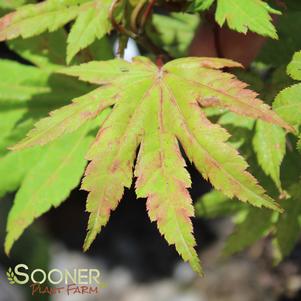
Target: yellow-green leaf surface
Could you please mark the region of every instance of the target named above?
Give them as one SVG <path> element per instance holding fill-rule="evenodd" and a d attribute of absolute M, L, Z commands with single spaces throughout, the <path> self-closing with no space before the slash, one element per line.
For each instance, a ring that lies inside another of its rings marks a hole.
<path fill-rule="evenodd" d="M 253 139 L 253 143 L 254 149 L 256 153 L 258 162 L 262 168 L 265 173 L 272 178 L 279 190 L 281 190 L 280 173 L 280 167 L 285 154 L 286 146 L 285 132 L 281 128 L 276 125 L 270 124 L 263 121 L 259 120 L 256 125 L 254 138 Z"/>
<path fill-rule="evenodd" d="M 0 158 L 0 174 L 2 175 L 2 179 L 0 183 L 0 198 L 7 193 L 15 191 L 20 185 L 26 174 L 39 159 L 41 155 L 41 150 L 37 148 L 38 149 L 29 149 L 18 152 L 12 153 L 7 154 L 7 155 Z"/>
<path fill-rule="evenodd" d="M 20 38 L 11 40 L 8 43 L 9 48 L 25 59 L 29 61 L 39 67 L 45 69 L 50 70 L 54 70 L 63 67 L 60 65 L 65 65 L 66 57 L 66 32 L 62 29 L 60 29 L 50 33 L 47 32 L 43 34 L 29 38 L 25 39 Z"/>
<path fill-rule="evenodd" d="M 276 112 L 285 120 L 289 123 L 294 126 L 301 124 L 301 84 L 296 84 L 283 90 L 278 94 L 273 104 L 273 107 Z"/>
<path fill-rule="evenodd" d="M 68 77 L 57 74 L 53 74 L 47 70 L 25 65 L 9 60 L 0 60 L 0 68 L 2 71 L 0 75 L 0 154 L 2 155 L 7 152 L 7 147 L 24 137 L 25 134 L 39 118 L 44 117 L 50 111 L 59 106 L 65 105 L 68 101 L 76 96 L 89 91 L 88 87 L 83 83 L 79 82 Z"/>
<path fill-rule="evenodd" d="M 67 50 L 67 62 L 69 63 L 76 54 L 81 50 L 92 44 L 95 39 L 100 39 L 107 33 L 111 30 L 111 24 L 108 17 L 109 13 L 109 9 L 112 1 L 110 0 L 100 0 L 96 1 L 92 1 L 90 5 L 88 5 L 81 10 L 71 30 L 67 41 L 68 45 Z"/>
<path fill-rule="evenodd" d="M 287 71 L 290 76 L 294 79 L 297 80 L 301 80 L 301 51 L 298 52 L 294 54 L 293 59 L 291 62 L 288 66 Z"/>
<path fill-rule="evenodd" d="M 97 116 L 108 107 L 114 107 L 101 126 L 97 136 L 86 155 L 86 159 L 90 161 L 81 187 L 88 192 L 87 210 L 90 214 L 87 237 L 83 248 L 87 250 L 103 226 L 107 224 L 111 211 L 115 210 L 123 195 L 125 187 L 130 188 L 135 174 L 137 196 L 147 198 L 147 209 L 151 221 L 157 222 L 158 228 L 169 244 L 174 245 L 184 260 L 189 262 L 194 270 L 201 273 L 201 269 L 195 246 L 191 221 L 194 211 L 188 189 L 191 184 L 180 149 L 180 144 L 189 159 L 206 179 L 210 181 L 216 189 L 221 191 L 230 198 L 234 197 L 258 207 L 262 206 L 281 211 L 279 205 L 266 194 L 264 190 L 247 170 L 248 164 L 227 141 L 230 136 L 225 129 L 207 119 L 203 109 L 209 106 L 221 107 L 237 113 L 282 126 L 288 130 L 292 129 L 252 92 L 232 75 L 218 70 L 227 67 L 235 67 L 240 65 L 229 60 L 208 58 L 185 58 L 172 61 L 161 67 L 154 64 L 148 58 L 138 57 L 131 63 L 117 59 L 103 62 L 92 62 L 64 69 L 61 72 L 101 86 L 89 94 L 75 100 L 73 104 L 63 107 L 39 122 L 23 141 L 13 147 L 18 150 L 35 145 L 44 144 L 76 129 L 86 121 Z M 137 164 L 134 164 L 138 148 Z"/>
<path fill-rule="evenodd" d="M 7 235 L 5 245 L 5 250 L 8 254 L 13 244 L 21 235 L 26 228 L 37 218 L 49 210 L 52 206 L 56 207 L 60 205 L 63 200 L 69 195 L 70 191 L 78 185 L 86 164 L 86 160 L 84 159 L 84 155 L 93 137 L 87 135 L 87 126 L 84 128 L 72 134 L 62 138 L 49 146 L 44 151 L 37 164 L 32 167 L 26 177 L 17 193 L 13 206 L 9 214 L 7 225 Z"/>
<path fill-rule="evenodd" d="M 111 28 L 108 14 L 110 5 L 113 0 L 48 0 L 37 4 L 31 4 L 20 7 L 16 11 L 9 14 L 0 19 L 0 41 L 12 39 L 18 37 L 27 38 L 35 36 L 47 31 L 52 32 L 63 26 L 73 20 L 77 19 L 72 27 L 68 40 L 67 57 L 69 63 L 76 53 L 82 49 L 87 47 L 94 41 L 104 36 Z"/>
<path fill-rule="evenodd" d="M 221 27 L 226 21 L 230 28 L 239 32 L 246 34 L 248 30 L 250 30 L 264 36 L 268 36 L 272 38 L 277 39 L 278 38 L 277 34 L 276 29 L 273 24 L 270 14 L 280 14 L 280 12 L 270 7 L 267 2 L 260 0 L 217 0 L 217 8 L 215 18 Z"/>
<path fill-rule="evenodd" d="M 222 217 L 230 215 L 235 213 L 243 209 L 246 205 L 240 202 L 234 202 L 222 193 L 216 190 L 213 190 L 203 195 L 194 205 L 196 212 L 197 217 L 211 218 Z"/>
<path fill-rule="evenodd" d="M 278 114 L 288 123 L 297 128 L 301 123 L 301 82 L 291 86 L 281 91 L 277 96 L 273 104 L 273 107 Z M 288 66 L 287 72 L 293 79 L 297 80 L 301 80 L 301 51 L 295 53 L 291 62 Z M 298 145 L 301 145 L 300 141 Z"/>

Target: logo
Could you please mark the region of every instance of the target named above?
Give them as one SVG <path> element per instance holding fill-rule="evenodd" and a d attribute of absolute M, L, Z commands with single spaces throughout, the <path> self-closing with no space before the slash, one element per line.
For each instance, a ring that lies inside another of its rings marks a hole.
<path fill-rule="evenodd" d="M 13 268 L 9 267 L 6 273 L 8 281 L 11 285 L 27 285 L 31 290 L 32 295 L 50 295 L 65 294 L 69 295 L 82 294 L 87 294 L 94 295 L 98 294 L 105 285 L 101 280 L 101 272 L 97 269 L 79 268 L 75 268 L 71 270 L 65 269 L 63 270 L 55 268 L 48 271 L 39 268 L 31 270 L 26 264 L 18 264 Z"/>
<path fill-rule="evenodd" d="M 15 280 L 13 279 L 15 279 L 15 275 L 11 268 L 9 268 L 6 274 L 9 282 L 11 284 L 15 284 Z"/>

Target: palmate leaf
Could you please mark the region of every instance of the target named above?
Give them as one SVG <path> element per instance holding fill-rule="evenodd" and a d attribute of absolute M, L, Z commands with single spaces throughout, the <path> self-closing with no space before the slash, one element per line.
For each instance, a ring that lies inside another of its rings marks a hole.
<path fill-rule="evenodd" d="M 276 30 L 274 26 L 271 21 L 272 21 L 270 14 L 280 14 L 280 12 L 270 7 L 267 2 L 260 0 L 218 0 L 216 15 L 216 20 L 221 26 L 227 21 L 228 26 L 232 29 L 242 33 L 247 33 L 248 29 L 257 33 L 264 36 L 268 36 L 277 40 L 278 36 Z"/>
<path fill-rule="evenodd" d="M 233 30 L 246 34 L 248 30 L 252 31 L 264 36 L 268 36 L 277 40 L 277 33 L 272 21 L 270 14 L 280 14 L 280 11 L 274 9 L 266 2 L 262 0 L 217 0 L 217 7 L 216 9 L 215 18 L 219 25 L 222 26 L 227 22 L 228 26 Z M 193 0 L 188 10 L 191 11 L 200 11 L 208 9 L 214 2 L 214 0 Z"/>
<path fill-rule="evenodd" d="M 13 206 L 9 214 L 7 225 L 7 235 L 5 243 L 5 252 L 9 253 L 13 244 L 20 236 L 27 227 L 37 218 L 49 210 L 52 206 L 57 207 L 66 199 L 72 189 L 76 187 L 80 180 L 86 164 L 86 160 L 84 159 L 84 155 L 94 136 L 87 135 L 90 126 L 86 125 L 85 127 L 71 134 L 61 138 L 43 149 L 36 149 L 28 155 L 36 155 L 37 151 L 40 154 L 38 163 L 34 164 L 33 158 L 29 157 L 30 161 L 23 164 L 32 164 L 21 186 L 16 195 Z M 17 170 L 17 177 L 25 169 L 21 164 L 22 170 Z M 23 153 L 20 157 L 23 159 L 29 159 Z M 19 152 L 11 154 L 17 156 Z"/>
<path fill-rule="evenodd" d="M 271 177 L 280 191 L 281 191 L 280 171 L 280 167 L 286 151 L 286 146 L 285 133 L 282 128 L 278 127 L 277 125 L 273 125 L 260 120 L 257 121 L 255 133 L 253 140 L 253 146 L 256 153 L 258 162 L 261 167 L 266 174 Z"/>
<path fill-rule="evenodd" d="M 158 68 L 148 58 L 138 57 L 131 63 L 117 59 L 104 62 L 92 62 L 64 69 L 62 73 L 78 77 L 84 81 L 101 85 L 89 94 L 75 100 L 73 104 L 63 107 L 38 123 L 25 139 L 12 148 L 17 151 L 34 145 L 42 145 L 78 128 L 86 121 L 94 118 L 107 107 L 114 105 L 112 112 L 103 123 L 95 140 L 86 155 L 86 159 L 91 161 L 86 170 L 82 188 L 89 192 L 87 203 L 87 210 L 90 214 L 87 237 L 83 248 L 87 250 L 101 229 L 108 221 L 111 211 L 117 207 L 124 192 L 124 187 L 131 187 L 133 174 L 137 177 L 136 186 L 137 197 L 147 197 L 147 208 L 151 220 L 157 222 L 158 228 L 169 244 L 173 244 L 184 260 L 189 261 L 194 271 L 201 272 L 200 266 L 196 251 L 192 225 L 190 219 L 194 214 L 191 198 L 187 190 L 191 184 L 179 146 L 181 144 L 188 158 L 192 162 L 206 179 L 210 180 L 213 185 L 229 197 L 234 197 L 258 207 L 262 206 L 281 211 L 279 205 L 269 197 L 251 174 L 247 172 L 247 163 L 227 141 L 230 135 L 217 124 L 212 124 L 206 117 L 202 107 L 214 106 L 228 109 L 237 113 L 280 125 L 289 130 L 293 130 L 267 106 L 257 98 L 257 94 L 246 89 L 246 84 L 239 81 L 232 75 L 218 70 L 224 67 L 235 67 L 240 65 L 230 60 L 207 58 L 185 58 L 172 61 Z M 140 145 L 138 159 L 134 167 L 136 152 Z"/>
<path fill-rule="evenodd" d="M 85 48 L 97 39 L 102 38 L 105 34 L 111 30 L 111 24 L 108 18 L 109 10 L 112 0 L 48 0 L 38 4 L 32 4 L 26 5 L 7 15 L 0 19 L 0 41 L 12 39 L 20 36 L 24 38 L 29 38 L 47 31 L 51 32 L 56 30 L 71 21 L 75 19 L 75 21 L 68 36 L 67 57 L 68 64 L 72 59 L 80 50 Z"/>
<path fill-rule="evenodd" d="M 52 110 L 67 103 L 71 99 L 80 94 L 88 92 L 90 89 L 87 85 L 69 77 L 50 73 L 45 55 L 44 66 L 48 69 L 40 69 L 32 66 L 28 66 L 8 60 L 0 60 L 0 80 L 1 84 L 0 101 L 0 174 L 2 179 L 0 183 L 0 197 L 19 188 L 10 215 L 8 223 L 8 234 L 6 244 L 6 252 L 9 252 L 11 245 L 21 234 L 33 220 L 47 211 L 53 206 L 57 206 L 65 200 L 69 193 L 79 182 L 86 165 L 84 154 L 93 137 L 86 135 L 82 128 L 80 133 L 74 133 L 69 137 L 63 137 L 52 145 L 27 149 L 16 152 L 10 152 L 7 148 L 24 137 L 28 131 L 38 119 L 45 116 Z M 104 117 L 105 111 L 100 115 Z M 42 54 L 40 57 L 42 62 Z"/>
<path fill-rule="evenodd" d="M 0 173 L 1 177 L 0 188 L 0 197 L 21 187 L 17 194 L 11 214 L 17 216 L 8 226 L 9 231 L 6 251 L 8 252 L 11 244 L 35 218 L 43 213 L 43 208 L 47 211 L 55 201 L 59 205 L 79 181 L 82 175 L 86 162 L 80 147 L 73 150 L 77 153 L 72 156 L 73 161 L 71 167 L 66 171 L 68 161 L 63 159 L 68 157 L 71 149 L 72 139 L 68 137 L 64 138 L 63 144 L 69 147 L 64 149 L 59 140 L 54 146 L 50 145 L 43 148 L 39 147 L 24 150 L 12 153 L 7 148 L 24 137 L 27 132 L 39 118 L 43 117 L 56 107 L 64 105 L 75 96 L 89 91 L 88 87 L 84 84 L 65 76 L 52 74 L 47 70 L 25 65 L 9 60 L 0 60 L 0 80 L 1 84 L 0 101 Z M 51 179 L 42 187 L 42 181 L 46 181 L 49 175 L 54 175 L 55 161 L 65 162 L 57 172 L 70 172 L 71 176 L 60 178 L 61 174 Z M 83 144 L 85 140 L 86 148 L 92 138 L 83 137 Z M 39 174 L 34 177 L 31 175 L 35 172 Z M 37 194 L 37 185 L 41 186 Z M 31 196 L 27 199 L 27 192 Z M 54 180 L 54 185 L 49 184 Z M 43 201 L 43 206 L 38 202 Z M 46 196 L 48 203 L 44 200 Z M 16 222 L 19 226 L 15 228 Z M 31 210 L 34 206 L 36 210 Z"/>
<path fill-rule="evenodd" d="M 277 96 L 273 104 L 273 107 L 278 114 L 286 121 L 293 126 L 297 128 L 301 125 L 301 83 L 298 83 L 281 91 Z M 301 81 L 301 50 L 293 55 L 293 59 L 289 65 L 288 64 L 287 72 L 293 79 Z M 301 136 L 300 134 L 299 139 L 299 148 L 301 151 Z"/>

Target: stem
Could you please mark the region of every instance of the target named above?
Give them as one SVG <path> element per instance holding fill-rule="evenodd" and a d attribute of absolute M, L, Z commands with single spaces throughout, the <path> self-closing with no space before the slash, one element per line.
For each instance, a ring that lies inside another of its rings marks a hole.
<path fill-rule="evenodd" d="M 144 29 L 146 23 L 151 13 L 153 8 L 156 3 L 157 0 L 150 0 L 150 1 L 141 19 L 140 26 L 141 29 Z"/>
<path fill-rule="evenodd" d="M 139 18 L 139 14 L 140 14 L 147 0 L 140 0 L 140 1 L 136 7 L 134 9 L 131 15 L 131 20 L 130 22 L 132 31 L 136 33 L 138 33 L 137 20 Z"/>
<path fill-rule="evenodd" d="M 151 14 L 153 8 L 156 3 L 156 0 L 150 0 L 143 14 L 139 28 L 137 20 L 142 10 L 145 5 L 146 0 L 142 0 L 135 8 L 132 14 L 130 23 L 131 29 L 137 32 L 129 30 L 116 21 L 114 15 L 115 11 L 117 7 L 123 0 L 114 0 L 111 5 L 109 12 L 109 18 L 114 29 L 121 35 L 119 39 L 119 46 L 118 53 L 122 58 L 124 53 L 124 42 L 123 38 L 128 37 L 132 38 L 144 48 L 158 56 L 161 55 L 164 60 L 168 61 L 173 58 L 164 50 L 160 48 L 151 41 L 146 35 L 142 35 L 142 30 L 146 24 L 147 20 Z"/>
<path fill-rule="evenodd" d="M 130 37 L 134 39 L 138 38 L 136 37 L 138 36 L 134 33 L 130 31 L 124 27 L 120 24 L 116 22 L 114 15 L 115 9 L 116 11 L 117 5 L 123 0 L 114 0 L 112 3 L 112 4 L 109 11 L 109 18 L 111 22 L 111 23 L 116 30 L 120 33 Z"/>
<path fill-rule="evenodd" d="M 159 55 L 156 60 L 156 64 L 159 69 L 161 69 L 163 67 L 164 63 L 163 56 L 161 55 Z"/>

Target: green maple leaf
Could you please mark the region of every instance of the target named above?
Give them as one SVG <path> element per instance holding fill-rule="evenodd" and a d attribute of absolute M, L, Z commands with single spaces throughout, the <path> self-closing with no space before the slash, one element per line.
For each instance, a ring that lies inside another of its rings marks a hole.
<path fill-rule="evenodd" d="M 62 73 L 78 77 L 84 81 L 101 85 L 97 89 L 77 99 L 71 104 L 53 112 L 50 116 L 38 122 L 28 136 L 11 149 L 19 150 L 36 145 L 43 145 L 65 134 L 76 130 L 87 121 L 93 119 L 108 107 L 113 106 L 113 110 L 101 126 L 98 135 L 85 156 L 89 162 L 81 187 L 88 192 L 87 210 L 90 214 L 87 237 L 83 248 L 87 250 L 103 226 L 108 222 L 111 211 L 116 209 L 123 195 L 125 187 L 131 187 L 134 169 L 137 196 L 147 198 L 147 207 L 150 219 L 157 222 L 158 228 L 169 244 L 174 245 L 185 261 L 189 261 L 195 271 L 201 272 L 198 256 L 194 248 L 195 244 L 192 225 L 190 218 L 195 214 L 188 190 L 191 184 L 180 149 L 181 144 L 190 162 L 193 162 L 204 178 L 210 180 L 214 187 L 230 197 L 234 197 L 258 207 L 264 206 L 281 212 L 278 204 L 266 194 L 264 190 L 247 170 L 248 164 L 227 141 L 230 135 L 219 125 L 210 123 L 202 108 L 213 106 L 227 109 L 236 113 L 278 124 L 289 130 L 292 129 L 265 104 L 257 98 L 257 94 L 247 89 L 245 84 L 239 81 L 232 75 L 218 70 L 224 67 L 236 67 L 240 65 L 230 60 L 207 58 L 185 58 L 172 61 L 159 68 L 146 58 L 138 57 L 131 63 L 118 59 L 102 62 L 92 62 L 64 69 Z M 137 162 L 134 167 L 136 152 L 139 147 Z"/>
<path fill-rule="evenodd" d="M 23 38 L 29 38 L 47 31 L 51 32 L 54 31 L 75 19 L 68 37 L 67 56 L 68 64 L 78 52 L 93 43 L 96 39 L 100 39 L 111 30 L 111 24 L 109 20 L 109 10 L 112 0 L 48 0 L 38 4 L 31 4 L 20 7 L 16 11 L 9 14 L 0 19 L 0 41 L 11 39 L 21 36 Z"/>
<path fill-rule="evenodd" d="M 278 262 L 288 255 L 292 249 L 300 235 L 301 221 L 300 189 L 300 182 L 292 184 L 288 192 L 292 197 L 285 201 L 284 206 L 286 210 L 285 214 L 280 216 L 276 225 L 276 234 L 274 240 L 274 245 L 276 250 L 275 259 Z M 298 83 L 281 91 L 276 98 L 273 104 L 274 108 L 282 118 L 298 130 L 301 124 L 301 83 Z M 296 53 L 287 68 L 287 73 L 295 80 L 301 80 L 301 51 Z M 298 131 L 299 135 L 298 149 L 301 150 L 301 138 L 300 131 Z"/>
<path fill-rule="evenodd" d="M 219 24 L 221 26 L 227 21 L 228 26 L 232 29 L 242 33 L 247 33 L 248 29 L 257 33 L 264 36 L 268 36 L 276 39 L 278 38 L 275 27 L 274 27 L 270 13 L 275 14 L 280 14 L 280 12 L 276 10 L 271 8 L 265 1 L 257 0 L 218 0 L 216 15 L 216 20 Z"/>
<path fill-rule="evenodd" d="M 217 7 L 215 15 L 215 19 L 220 26 L 222 26 L 227 22 L 228 26 L 233 30 L 246 34 L 248 30 L 252 31 L 264 36 L 268 36 L 277 40 L 278 36 L 272 21 L 270 14 L 281 14 L 280 11 L 276 10 L 269 6 L 267 2 L 260 0 L 217 0 Z M 214 2 L 214 0 L 196 0 L 190 5 L 189 10 L 192 11 L 207 10 Z"/>
<path fill-rule="evenodd" d="M 259 239 L 263 237 L 271 231 L 271 227 L 273 223 L 273 212 L 266 210 L 252 207 L 244 212 L 242 218 L 237 221 L 234 229 L 232 234 L 228 238 L 225 244 L 223 251 L 223 256 L 229 256 L 242 250 L 248 247 L 253 244 Z"/>
<path fill-rule="evenodd" d="M 188 8 L 188 11 L 191 12 L 201 11 L 206 10 L 213 4 L 215 0 L 192 0 L 189 2 L 192 2 Z"/>
<path fill-rule="evenodd" d="M 256 131 L 253 139 L 253 143 L 254 149 L 256 153 L 258 162 L 262 168 L 265 173 L 272 178 L 279 190 L 281 191 L 280 171 L 280 167 L 285 154 L 286 148 L 285 132 L 281 128 L 276 125 L 273 125 L 260 120 L 256 123 Z"/>
<path fill-rule="evenodd" d="M 293 126 L 297 128 L 301 125 L 301 83 L 298 83 L 281 91 L 277 96 L 273 104 L 273 107 L 278 114 L 286 121 Z M 301 51 L 295 53 L 291 62 L 287 68 L 287 72 L 293 79 L 301 81 Z M 299 137 L 299 148 L 301 151 L 301 134 Z"/>
<path fill-rule="evenodd" d="M 241 210 L 243 210 L 246 205 L 242 203 L 231 201 L 227 196 L 217 190 L 213 190 L 203 195 L 195 204 L 196 215 L 200 217 L 211 218 L 229 216 Z"/>
<path fill-rule="evenodd" d="M 280 215 L 276 223 L 276 230 L 275 236 L 273 241 L 275 249 L 275 260 L 278 264 L 285 256 L 289 255 L 298 240 L 300 236 L 301 224 L 301 202 L 300 183 L 295 183 L 290 187 L 289 192 L 291 197 L 283 202 L 283 206 L 286 212 Z"/>
<path fill-rule="evenodd" d="M 29 167 L 25 178 L 15 197 L 14 204 L 8 216 L 7 229 L 8 234 L 5 243 L 5 250 L 8 254 L 13 244 L 21 235 L 26 228 L 38 217 L 49 210 L 53 207 L 58 207 L 68 196 L 71 190 L 77 186 L 80 180 L 86 164 L 84 156 L 93 137 L 87 134 L 89 127 L 86 126 L 73 133 L 59 139 L 42 150 L 38 149 L 34 152 L 28 153 L 29 158 L 29 162 L 24 162 L 27 166 L 31 163 Z M 19 165 L 21 171 L 16 170 L 17 174 L 15 177 L 19 176 L 24 170 L 23 164 Z M 25 150 L 11 155 L 19 155 L 23 159 L 27 157 L 18 153 L 29 151 Z M 33 156 L 37 154 L 37 150 L 40 156 Z M 34 163 L 38 158 L 38 162 Z"/>
<path fill-rule="evenodd" d="M 153 15 L 152 20 L 152 26 L 147 27 L 147 33 L 150 38 L 157 44 L 163 47 L 175 58 L 187 56 L 188 49 L 193 39 L 196 30 L 199 25 L 199 17 L 196 15 L 181 13 L 173 13 L 168 16 L 156 14 Z"/>

